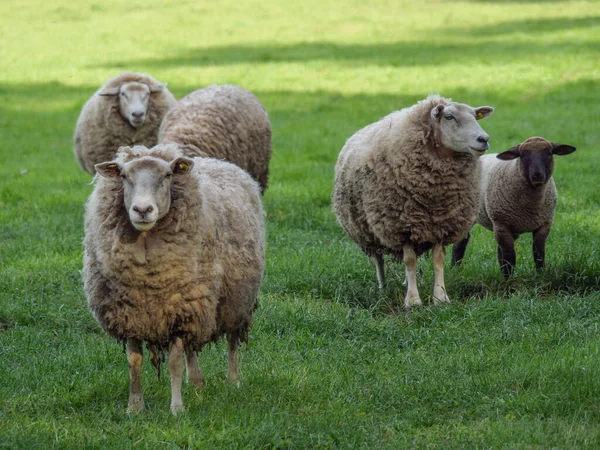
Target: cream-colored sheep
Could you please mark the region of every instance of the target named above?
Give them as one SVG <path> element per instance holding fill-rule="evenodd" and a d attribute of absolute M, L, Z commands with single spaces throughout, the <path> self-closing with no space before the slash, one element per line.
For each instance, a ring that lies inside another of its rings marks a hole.
<path fill-rule="evenodd" d="M 271 126 L 266 110 L 253 94 L 235 85 L 213 85 L 193 92 L 180 100 L 177 104 L 165 117 L 159 131 L 159 143 L 178 143 L 185 154 L 189 156 L 211 157 L 230 161 L 248 172 L 260 183 L 263 194 L 267 187 L 269 164 L 271 153 Z"/>
<path fill-rule="evenodd" d="M 512 274 L 516 263 L 516 256 L 514 248 L 514 242 L 520 234 L 533 232 L 533 255 L 536 268 L 541 269 L 545 266 L 545 244 L 553 223 L 554 213 L 557 201 L 557 191 L 552 177 L 554 166 L 553 155 L 568 155 L 577 149 L 573 146 L 549 142 L 540 137 L 532 137 L 502 153 L 482 156 L 481 192 L 477 216 L 477 223 L 492 231 L 498 244 L 498 259 L 502 273 L 506 278 Z M 470 235 L 468 233 L 467 237 L 453 247 L 453 264 L 460 263 L 464 256 Z"/>
<path fill-rule="evenodd" d="M 340 153 L 335 170 L 335 182 L 333 196 L 333 207 L 339 222 L 348 234 L 366 254 L 375 260 L 379 285 L 384 288 L 384 253 L 405 262 L 408 290 L 404 303 L 406 308 L 421 303 L 416 283 L 416 257 L 432 247 L 435 272 L 434 303 L 449 301 L 443 279 L 444 246 L 457 241 L 462 238 L 474 222 L 478 196 L 479 156 L 488 149 L 488 136 L 476 121 L 492 114 L 493 108 L 487 106 L 474 108 L 433 94 L 417 104 L 393 113 L 359 131 L 348 140 Z"/>
<path fill-rule="evenodd" d="M 120 146 L 143 145 L 149 147 L 156 145 L 160 123 L 167 112 L 177 101 L 164 84 L 146 74 L 126 72 L 107 81 L 84 105 L 77 122 L 74 138 L 74 153 L 80 165 L 84 170 L 93 175 L 95 171 L 94 166 L 99 163 L 112 160 Z"/>
<path fill-rule="evenodd" d="M 101 326 L 110 336 L 127 343 L 131 382 L 130 386 L 129 411 L 136 412 L 144 408 L 141 386 L 142 345 L 145 341 L 151 351 L 155 365 L 159 365 L 161 351 L 168 350 L 172 389 L 171 411 L 175 413 L 183 409 L 181 394 L 183 358 L 185 352 L 189 380 L 196 386 L 204 385 L 196 354 L 206 344 L 227 335 L 229 351 L 228 377 L 233 383 L 238 383 L 238 345 L 247 341 L 265 262 L 265 247 L 263 214 L 258 185 L 248 174 L 233 164 L 209 158 L 185 158 L 176 145 L 159 145 L 150 150 L 141 146 L 120 148 L 116 160 L 96 165 L 97 183 L 86 205 L 83 278 L 89 306 Z"/>

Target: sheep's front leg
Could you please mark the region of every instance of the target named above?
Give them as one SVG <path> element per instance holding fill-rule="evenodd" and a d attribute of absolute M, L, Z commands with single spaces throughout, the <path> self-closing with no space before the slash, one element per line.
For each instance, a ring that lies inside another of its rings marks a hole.
<path fill-rule="evenodd" d="M 384 258 L 382 254 L 376 254 L 373 258 L 374 261 L 376 265 L 376 269 L 378 284 L 380 290 L 384 290 L 385 288 L 385 275 L 384 262 Z"/>
<path fill-rule="evenodd" d="M 433 294 L 435 306 L 441 302 L 450 302 L 446 292 L 444 281 L 444 273 L 445 251 L 444 247 L 442 245 L 436 244 L 433 249 L 434 275 L 434 290 Z"/>
<path fill-rule="evenodd" d="M 516 254 L 514 248 L 514 243 L 515 239 L 512 233 L 508 229 L 494 225 L 494 230 L 495 238 L 498 244 L 498 257 L 501 271 L 506 279 L 513 274 L 514 268 L 516 265 Z"/>
<path fill-rule="evenodd" d="M 197 352 L 189 350 L 185 351 L 186 357 L 186 365 L 188 380 L 193 386 L 197 388 L 201 388 L 205 386 L 205 382 L 204 377 L 198 363 L 198 357 Z"/>
<path fill-rule="evenodd" d="M 422 303 L 418 292 L 416 278 L 416 268 L 417 258 L 412 246 L 407 244 L 403 246 L 403 258 L 406 269 L 407 291 L 404 304 L 405 308 L 408 309 L 412 306 L 421 305 Z"/>
<path fill-rule="evenodd" d="M 171 378 L 171 392 L 172 396 L 170 409 L 173 414 L 176 414 L 183 411 L 183 405 L 181 393 L 183 373 L 183 360 L 184 350 L 182 338 L 176 338 L 175 341 L 170 344 L 168 360 L 168 364 Z"/>
<path fill-rule="evenodd" d="M 137 339 L 129 338 L 127 341 L 127 353 L 130 376 L 130 392 L 127 413 L 138 413 L 144 409 L 144 404 L 141 386 L 141 374 L 143 358 L 143 353 L 142 342 Z"/>
<path fill-rule="evenodd" d="M 545 247 L 546 241 L 551 229 L 551 222 L 550 224 L 546 224 L 541 227 L 533 232 L 533 255 L 536 269 L 540 270 L 545 267 Z"/>
<path fill-rule="evenodd" d="M 241 385 L 239 377 L 238 368 L 238 352 L 240 340 L 237 332 L 227 334 L 228 348 L 228 378 L 231 383 L 238 387 Z"/>
<path fill-rule="evenodd" d="M 452 250 L 452 259 L 451 264 L 452 266 L 461 264 L 464 257 L 465 252 L 470 239 L 470 232 L 468 232 L 465 238 L 453 245 Z"/>

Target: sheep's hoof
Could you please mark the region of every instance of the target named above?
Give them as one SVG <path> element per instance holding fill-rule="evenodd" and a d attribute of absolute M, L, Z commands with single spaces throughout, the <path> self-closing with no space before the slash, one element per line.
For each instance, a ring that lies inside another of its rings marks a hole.
<path fill-rule="evenodd" d="M 446 293 L 444 289 L 438 289 L 440 290 L 435 290 L 433 296 L 434 301 L 434 305 L 437 305 L 441 303 L 450 303 L 450 300 Z"/>
<path fill-rule="evenodd" d="M 236 376 L 237 377 L 228 377 L 228 382 L 237 388 L 240 388 L 241 386 L 241 380 L 240 378 Z"/>
<path fill-rule="evenodd" d="M 144 408 L 145 407 L 144 402 L 142 398 L 130 400 L 128 405 L 127 412 L 129 414 L 139 414 Z"/>
<path fill-rule="evenodd" d="M 408 293 L 405 299 L 404 305 L 405 309 L 409 309 L 413 306 L 418 306 L 422 305 L 422 302 L 418 294 L 419 293 L 414 294 Z"/>
<path fill-rule="evenodd" d="M 204 388 L 206 384 L 204 378 L 190 378 L 189 381 L 194 387 L 195 389 L 199 389 Z"/>
<path fill-rule="evenodd" d="M 174 415 L 176 415 L 183 412 L 184 411 L 184 407 L 183 404 L 172 404 L 170 408 L 171 413 Z"/>

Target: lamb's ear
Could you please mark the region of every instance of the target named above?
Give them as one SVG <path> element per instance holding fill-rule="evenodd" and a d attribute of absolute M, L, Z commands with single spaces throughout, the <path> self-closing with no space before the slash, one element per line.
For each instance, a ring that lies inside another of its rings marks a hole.
<path fill-rule="evenodd" d="M 520 145 L 517 145 L 497 155 L 497 159 L 504 160 L 512 160 L 516 159 L 520 157 Z"/>
<path fill-rule="evenodd" d="M 121 175 L 121 168 L 120 164 L 115 161 L 106 162 L 97 164 L 96 163 L 95 168 L 96 172 L 102 176 L 108 178 L 116 177 Z"/>
<path fill-rule="evenodd" d="M 552 151 L 553 155 L 567 155 L 573 153 L 576 149 L 576 147 L 569 145 L 565 144 L 561 144 L 552 142 Z"/>
<path fill-rule="evenodd" d="M 432 109 L 430 113 L 430 117 L 435 120 L 437 120 L 440 118 L 443 111 L 445 107 L 445 105 L 441 104 L 439 104 Z"/>
<path fill-rule="evenodd" d="M 486 106 L 483 106 L 475 108 L 475 112 L 476 120 L 480 120 L 489 116 L 494 112 L 494 108 L 492 107 Z"/>
<path fill-rule="evenodd" d="M 163 91 L 166 87 L 166 82 L 165 84 L 161 84 L 157 85 L 149 86 L 151 94 L 152 93 L 159 93 Z"/>
<path fill-rule="evenodd" d="M 115 96 L 119 93 L 120 87 L 116 86 L 118 87 L 107 88 L 101 91 L 100 91 L 98 95 L 103 96 Z"/>
<path fill-rule="evenodd" d="M 194 165 L 194 160 L 190 158 L 184 157 L 180 157 L 176 159 L 171 163 L 171 169 L 174 175 L 184 175 L 189 173 L 192 169 Z"/>

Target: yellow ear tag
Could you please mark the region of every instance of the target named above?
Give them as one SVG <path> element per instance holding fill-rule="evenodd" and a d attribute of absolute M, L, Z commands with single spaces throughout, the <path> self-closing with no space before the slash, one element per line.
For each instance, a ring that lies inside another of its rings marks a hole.
<path fill-rule="evenodd" d="M 481 119 L 483 118 L 483 114 L 482 112 L 478 112 L 477 115 L 477 119 Z"/>
<path fill-rule="evenodd" d="M 188 165 L 182 162 L 181 161 L 178 165 L 178 168 L 183 171 L 188 171 Z"/>
<path fill-rule="evenodd" d="M 115 164 L 111 164 L 106 167 L 106 168 L 110 170 L 114 169 L 118 166 Z"/>

